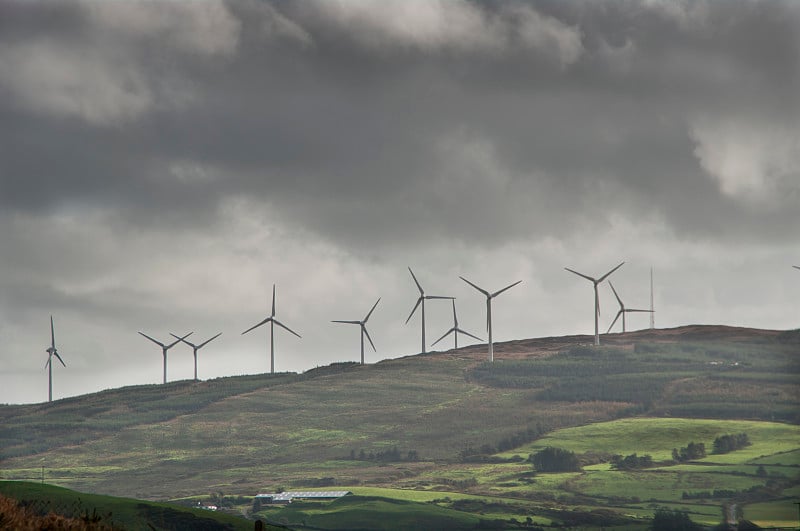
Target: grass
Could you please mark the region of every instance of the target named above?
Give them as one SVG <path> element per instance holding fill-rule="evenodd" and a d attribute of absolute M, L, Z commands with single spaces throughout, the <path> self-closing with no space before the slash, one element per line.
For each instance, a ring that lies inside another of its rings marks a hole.
<path fill-rule="evenodd" d="M 298 502 L 276 510 L 260 512 L 272 522 L 276 522 L 297 529 L 310 528 L 336 530 L 356 530 L 360 529 L 379 530 L 422 529 L 436 529 L 449 530 L 474 529 L 481 519 L 474 515 L 429 504 L 389 498 L 357 496 L 349 496 L 327 503 Z"/>
<path fill-rule="evenodd" d="M 148 524 L 158 528 L 173 528 L 241 531 L 252 530 L 253 522 L 223 513 L 175 506 L 169 504 L 143 502 L 139 500 L 81 493 L 60 487 L 24 482 L 0 481 L 0 494 L 20 501 L 43 513 L 53 512 L 70 517 L 77 517 L 96 514 L 101 517 L 101 522 L 109 526 L 118 526 L 125 529 L 149 529 Z"/>
<path fill-rule="evenodd" d="M 539 522 L 567 522 L 576 513 L 610 507 L 620 515 L 652 516 L 654 502 L 690 508 L 704 524 L 718 523 L 720 501 L 681 500 L 683 490 L 723 488 L 741 492 L 754 486 L 765 486 L 758 500 L 743 497 L 742 504 L 776 501 L 796 487 L 800 464 L 798 379 L 800 334 L 687 327 L 663 337 L 647 332 L 609 336 L 602 350 L 580 346 L 581 338 L 558 338 L 498 344 L 496 364 L 485 364 L 482 347 L 385 361 L 372 365 L 334 365 L 299 374 L 261 375 L 120 389 L 38 405 L 0 407 L 0 476 L 5 479 L 38 479 L 44 465 L 46 481 L 83 491 L 156 500 L 208 495 L 212 492 L 249 495 L 281 488 L 296 490 L 318 486 L 349 489 L 370 502 L 341 509 L 355 519 L 388 503 L 385 498 L 409 503 L 390 506 L 392 510 L 412 512 L 431 506 L 446 510 L 465 509 L 459 500 L 476 504 L 465 512 L 480 518 L 514 518 L 534 514 Z M 672 449 L 702 441 L 709 450 L 716 435 L 747 432 L 753 445 L 737 452 L 640 472 L 611 471 L 607 458 L 612 454 L 651 454 L 656 461 L 669 461 Z M 515 455 L 525 457 L 547 445 L 593 454 L 595 463 L 578 473 L 533 475 L 530 464 L 501 462 Z M 396 447 L 402 456 L 415 450 L 419 460 L 387 462 L 351 459 L 351 453 L 376 453 Z M 460 456 L 471 447 L 501 463 L 465 463 Z M 767 478 L 754 474 L 759 464 L 764 464 Z"/>

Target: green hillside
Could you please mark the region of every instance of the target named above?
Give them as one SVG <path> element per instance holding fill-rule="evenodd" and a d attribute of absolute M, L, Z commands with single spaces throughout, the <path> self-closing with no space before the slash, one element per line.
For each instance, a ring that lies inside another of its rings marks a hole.
<path fill-rule="evenodd" d="M 132 531 L 136 530 L 163 529 L 188 529 L 212 531 L 252 531 L 253 523 L 243 518 L 206 510 L 185 508 L 162 503 L 144 502 L 139 500 L 75 492 L 65 488 L 28 482 L 0 481 L 0 495 L 15 499 L 38 514 L 53 513 L 70 517 L 84 518 L 110 528 Z M 0 528 L 3 521 L 0 517 Z"/>
<path fill-rule="evenodd" d="M 436 507 L 478 517 L 548 523 L 578 521 L 594 511 L 594 523 L 639 525 L 659 504 L 690 508 L 698 521 L 719 522 L 723 503 L 736 503 L 740 508 L 790 500 L 797 487 L 800 450 L 798 378 L 800 371 L 800 333 L 717 327 L 693 326 L 604 336 L 602 349 L 591 348 L 587 336 L 522 340 L 495 345 L 495 364 L 485 363 L 485 346 L 384 361 L 373 365 L 337 364 L 300 374 L 258 375 L 125 388 L 38 405 L 0 406 L 0 476 L 4 479 L 40 479 L 44 467 L 45 481 L 81 491 L 156 500 L 215 495 L 251 496 L 264 491 L 345 487 L 362 497 L 376 496 L 428 505 L 441 498 Z M 730 430 L 748 432 L 752 446 L 704 463 L 668 463 L 672 450 L 700 437 L 707 447 Z M 527 456 L 555 438 L 582 458 L 584 471 L 568 475 L 534 474 Z M 731 467 L 696 481 L 720 491 L 718 497 L 683 499 L 681 488 L 660 488 L 659 483 L 674 486 L 699 471 L 679 468 L 709 465 Z M 610 471 L 611 455 L 650 454 L 670 471 Z M 592 448 L 576 446 L 561 428 L 591 429 Z M 293 517 L 303 508 L 294 504 L 289 513 L 272 515 L 296 523 L 325 520 L 322 516 Z M 608 422 L 631 417 L 652 424 L 646 429 Z M 416 500 L 407 493 L 428 493 L 432 497 Z M 764 465 L 767 476 L 756 475 L 758 464 Z M 648 495 L 619 496 L 633 490 Z M 704 421 L 702 427 L 679 419 Z"/>

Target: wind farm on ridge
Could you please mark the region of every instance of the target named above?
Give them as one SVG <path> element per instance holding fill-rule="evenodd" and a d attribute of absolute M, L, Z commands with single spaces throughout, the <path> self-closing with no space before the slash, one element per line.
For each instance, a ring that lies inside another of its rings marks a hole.
<path fill-rule="evenodd" d="M 449 329 L 430 346 L 435 345 L 452 333 L 454 337 L 454 348 L 458 349 L 458 334 L 460 333 L 477 341 L 484 341 L 459 327 L 456 311 L 456 297 L 443 295 L 427 295 L 412 268 L 407 267 L 413 282 L 419 292 L 419 296 L 405 322 L 407 325 L 419 308 L 420 311 L 421 337 L 420 355 L 427 353 L 425 310 L 425 300 L 449 300 L 452 306 L 453 326 Z M 163 343 L 141 331 L 137 333 L 162 348 L 163 374 L 162 383 L 167 383 L 167 363 L 168 351 L 182 342 L 192 350 L 194 365 L 193 381 L 198 381 L 197 362 L 198 351 L 209 343 L 221 336 L 222 331 L 200 343 L 196 344 L 186 340 L 195 332 L 189 332 L 182 336 L 169 332 L 174 339 L 171 343 Z M 487 358 L 489 362 L 494 362 L 494 355 L 492 325 L 492 299 L 520 284 L 522 279 L 494 292 L 489 292 L 464 277 L 458 277 L 463 281 L 486 297 Z M 276 285 L 273 283 L 271 312 L 270 316 L 242 332 L 242 336 L 269 322 L 270 327 L 269 353 L 270 367 L 270 374 L 275 374 L 275 344 L 274 329 L 275 324 L 302 340 L 302 336 L 276 319 Z M 650 309 L 636 309 L 626 307 L 613 284 L 608 282 L 611 292 L 618 302 L 619 309 L 606 332 L 607 335 L 621 317 L 621 333 L 626 333 L 626 313 L 650 313 L 650 328 L 654 328 L 653 279 L 651 267 L 650 278 Z M 601 316 L 599 286 L 626 263 L 622 262 L 597 279 L 566 267 L 565 270 L 592 282 L 594 295 L 594 346 L 600 346 L 599 320 Z M 377 349 L 365 325 L 381 300 L 379 297 L 362 320 L 331 320 L 330 323 L 359 325 L 360 329 L 360 365 L 366 364 L 364 338 L 366 338 L 375 353 Z M 48 371 L 48 402 L 53 400 L 52 359 L 54 355 L 66 369 L 66 365 L 56 349 L 53 317 L 50 316 L 51 345 L 45 350 L 49 354 L 45 367 Z M 793 268 L 800 270 L 800 266 L 792 265 Z"/>

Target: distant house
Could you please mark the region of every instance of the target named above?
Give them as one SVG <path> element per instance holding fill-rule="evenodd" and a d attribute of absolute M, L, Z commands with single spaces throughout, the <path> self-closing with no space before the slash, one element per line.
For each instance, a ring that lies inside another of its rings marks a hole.
<path fill-rule="evenodd" d="M 352 494 L 350 491 L 286 491 L 279 493 L 267 493 L 257 494 L 255 498 L 259 500 L 261 504 L 288 504 L 294 499 L 312 499 L 316 500 L 335 499 Z"/>

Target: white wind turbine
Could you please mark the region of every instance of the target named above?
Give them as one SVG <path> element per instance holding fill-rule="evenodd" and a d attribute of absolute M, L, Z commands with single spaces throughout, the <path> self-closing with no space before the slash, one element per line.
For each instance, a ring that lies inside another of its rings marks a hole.
<path fill-rule="evenodd" d="M 624 304 L 615 289 L 612 283 L 609 280 L 609 284 L 620 306 L 620 309 L 617 314 L 615 318 L 612 322 L 607 331 L 607 335 L 621 315 L 622 317 L 622 333 L 626 333 L 626 323 L 625 314 L 635 312 L 650 313 L 652 314 L 655 310 L 633 309 L 626 308 Z"/>
<path fill-rule="evenodd" d="M 493 293 L 491 293 L 479 287 L 463 277 L 459 277 L 468 284 L 486 296 L 487 315 L 488 346 L 489 361 L 493 363 L 493 349 L 492 330 L 491 307 L 491 300 L 503 292 L 513 287 L 522 282 L 521 280 L 509 285 L 502 289 Z"/>
<path fill-rule="evenodd" d="M 183 339 L 173 333 L 169 334 L 171 335 L 192 348 L 193 349 L 194 365 L 194 381 L 198 381 L 197 374 L 197 351 L 204 346 L 221 335 L 221 332 L 216 335 L 198 345 L 194 344 Z"/>
<path fill-rule="evenodd" d="M 138 333 L 149 340 L 158 345 L 162 348 L 163 362 L 163 383 L 165 384 L 167 381 L 167 351 L 181 341 L 193 333 L 191 332 L 173 342 L 168 345 L 156 340 L 140 331 Z"/>
<path fill-rule="evenodd" d="M 454 297 L 450 297 L 433 295 L 426 295 L 422 287 L 410 267 L 407 267 L 420 293 L 420 295 L 406 321 L 406 325 L 408 323 L 418 307 L 421 307 L 421 330 L 422 343 L 421 352 L 422 354 L 426 353 L 426 337 L 425 314 L 425 300 L 440 299 L 449 299 L 453 301 Z"/>
<path fill-rule="evenodd" d="M 273 285 L 272 311 L 270 316 L 242 333 L 243 335 L 256 328 L 269 322 L 270 324 L 270 373 L 274 375 L 274 325 L 276 324 L 298 337 L 301 338 L 301 336 L 276 319 L 275 318 L 276 309 L 275 306 L 275 298 L 276 288 L 274 283 Z"/>
<path fill-rule="evenodd" d="M 361 330 L 361 340 L 360 344 L 361 350 L 361 364 L 364 365 L 364 336 L 366 336 L 375 353 L 376 349 L 372 340 L 367 330 L 365 325 L 381 299 L 379 298 L 368 313 L 363 320 L 333 320 L 332 323 L 356 324 L 360 326 Z"/>
<path fill-rule="evenodd" d="M 600 312 L 598 289 L 598 285 L 626 262 L 622 262 L 610 271 L 598 279 L 586 275 L 565 267 L 566 270 L 586 279 L 593 283 L 595 299 L 595 309 L 594 313 L 595 329 L 595 334 L 594 345 L 599 347 L 599 335 L 598 320 Z"/>
<path fill-rule="evenodd" d="M 479 341 L 482 341 L 482 339 L 467 332 L 460 328 L 459 329 L 458 323 L 455 304 L 455 298 L 453 298 L 452 303 L 454 323 L 454 326 L 445 333 L 445 334 L 432 344 L 432 347 L 439 342 L 447 336 L 452 333 L 454 334 L 454 348 L 457 349 L 458 347 L 458 332 L 473 338 Z"/>
<path fill-rule="evenodd" d="M 67 367 L 58 353 L 55 344 L 53 318 L 51 314 L 50 318 L 51 324 L 51 346 L 46 351 L 49 355 L 44 369 L 49 369 L 48 397 L 48 402 L 52 402 L 52 357 L 54 356 L 61 362 L 64 367 Z"/>

